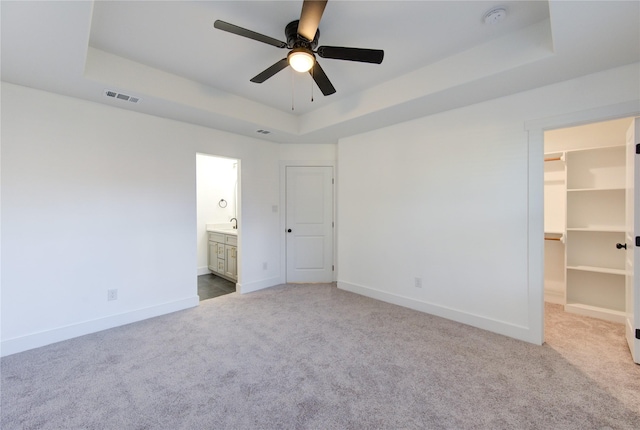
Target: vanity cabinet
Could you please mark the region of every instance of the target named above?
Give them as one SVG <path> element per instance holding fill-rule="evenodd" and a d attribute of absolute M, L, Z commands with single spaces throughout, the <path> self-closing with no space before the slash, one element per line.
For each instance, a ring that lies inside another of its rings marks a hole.
<path fill-rule="evenodd" d="M 233 281 L 237 281 L 237 236 L 235 235 L 212 232 L 208 232 L 208 237 L 208 268 L 217 275 Z"/>
<path fill-rule="evenodd" d="M 237 246 L 225 245 L 225 275 L 230 278 L 237 279 Z"/>

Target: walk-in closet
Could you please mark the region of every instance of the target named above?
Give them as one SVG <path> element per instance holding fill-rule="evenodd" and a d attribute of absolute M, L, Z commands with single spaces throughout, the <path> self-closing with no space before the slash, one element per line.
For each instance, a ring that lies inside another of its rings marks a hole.
<path fill-rule="evenodd" d="M 544 194 L 545 198 L 545 301 L 563 305 L 565 311 L 624 324 L 625 316 L 625 187 L 626 133 L 632 122 L 633 118 L 626 118 L 545 132 Z"/>

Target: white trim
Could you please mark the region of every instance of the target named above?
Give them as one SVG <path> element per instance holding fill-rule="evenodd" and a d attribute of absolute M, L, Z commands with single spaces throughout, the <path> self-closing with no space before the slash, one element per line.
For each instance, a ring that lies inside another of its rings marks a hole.
<path fill-rule="evenodd" d="M 266 279 L 252 282 L 248 283 L 236 283 L 236 291 L 240 294 L 245 294 L 282 284 L 283 282 L 280 281 L 280 277 L 273 277 Z"/>
<path fill-rule="evenodd" d="M 591 306 L 582 304 L 572 303 L 574 304 L 566 304 L 563 309 L 567 312 L 589 317 L 601 319 L 620 324 L 625 324 L 626 314 L 624 311 L 619 311 Z"/>
<path fill-rule="evenodd" d="M 640 114 L 640 100 L 632 100 L 634 101 L 625 102 L 598 108 L 550 117 L 527 121 L 525 123 L 525 130 L 534 131 L 544 131 L 561 128 L 565 128 L 587 124 L 623 118 L 632 116 L 636 116 Z"/>
<path fill-rule="evenodd" d="M 544 300 L 546 303 L 550 303 L 555 304 L 564 305 L 565 301 L 564 296 L 564 292 L 562 291 L 547 289 L 545 289 L 544 294 Z"/>
<path fill-rule="evenodd" d="M 544 196 L 543 180 L 544 170 L 544 132 L 548 130 L 571 127 L 586 124 L 634 116 L 638 116 L 640 112 L 640 100 L 634 100 L 612 105 L 545 118 L 533 120 L 525 122 L 524 127 L 529 134 L 528 143 L 529 151 L 528 198 L 528 279 L 529 325 L 533 331 L 534 338 L 533 343 L 542 343 L 544 339 L 544 235 L 543 206 Z"/>
<path fill-rule="evenodd" d="M 528 322 L 531 338 L 526 340 L 532 343 L 540 345 L 544 342 L 544 166 L 543 162 L 544 156 L 543 131 L 528 131 L 528 201 L 527 205 L 528 211 L 527 220 L 528 226 L 527 249 L 528 256 L 527 267 L 528 297 Z"/>
<path fill-rule="evenodd" d="M 524 341 L 531 342 L 532 332 L 529 328 L 469 313 L 454 309 L 385 292 L 364 286 L 342 281 L 338 281 L 337 288 L 379 300 L 408 308 L 454 321 Z"/>
<path fill-rule="evenodd" d="M 280 249 L 280 259 L 281 263 L 280 272 L 280 283 L 286 283 L 286 241 L 284 235 L 286 228 L 286 167 L 332 167 L 334 180 L 333 189 L 333 217 L 334 221 L 333 236 L 333 264 L 334 268 L 333 277 L 333 282 L 337 281 L 338 266 L 337 259 L 337 187 L 337 173 L 336 162 L 332 160 L 322 160 L 318 161 L 308 160 L 280 160 L 280 230 L 281 234 Z"/>
<path fill-rule="evenodd" d="M 191 297 L 171 302 L 106 317 L 74 324 L 11 339 L 3 340 L 1 346 L 2 356 L 5 356 L 40 347 L 81 336 L 159 316 L 194 307 L 198 305 L 199 299 L 197 295 Z"/>
<path fill-rule="evenodd" d="M 197 270 L 197 276 L 206 275 L 211 273 L 211 272 L 208 268 L 208 266 L 204 266 L 202 267 L 198 267 Z"/>

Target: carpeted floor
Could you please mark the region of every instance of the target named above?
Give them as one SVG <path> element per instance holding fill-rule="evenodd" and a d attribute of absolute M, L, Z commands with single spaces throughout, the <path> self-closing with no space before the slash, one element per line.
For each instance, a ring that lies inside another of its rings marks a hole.
<path fill-rule="evenodd" d="M 554 305 L 547 308 L 547 345 L 536 346 L 340 290 L 333 285 L 285 285 L 245 295 L 234 293 L 200 303 L 200 307 L 85 336 L 1 359 L 1 429 L 455 429 L 640 429 L 640 367 L 632 363 L 623 343 L 620 326 L 564 313 Z"/>
<path fill-rule="evenodd" d="M 546 346 L 559 353 L 569 363 L 582 372 L 595 383 L 611 393 L 622 402 L 640 414 L 640 365 L 633 364 L 632 359 L 625 337 L 624 325 L 586 317 L 564 312 L 561 305 L 545 304 L 545 332 Z"/>

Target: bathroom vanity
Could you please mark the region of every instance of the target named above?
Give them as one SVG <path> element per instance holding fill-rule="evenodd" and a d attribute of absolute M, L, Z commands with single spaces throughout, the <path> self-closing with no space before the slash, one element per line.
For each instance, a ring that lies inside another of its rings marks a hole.
<path fill-rule="evenodd" d="M 217 229 L 207 229 L 208 239 L 208 268 L 215 274 L 231 281 L 237 281 L 237 230 Z"/>

